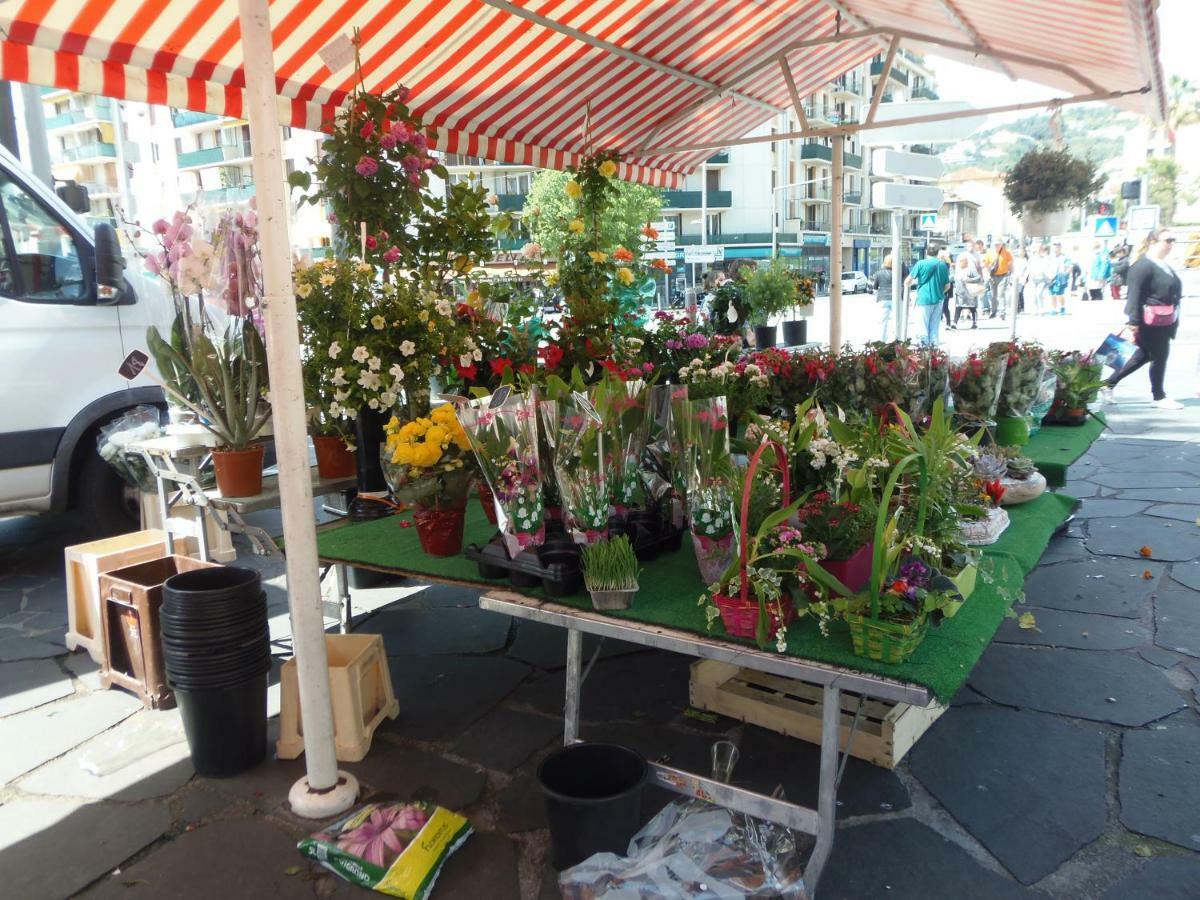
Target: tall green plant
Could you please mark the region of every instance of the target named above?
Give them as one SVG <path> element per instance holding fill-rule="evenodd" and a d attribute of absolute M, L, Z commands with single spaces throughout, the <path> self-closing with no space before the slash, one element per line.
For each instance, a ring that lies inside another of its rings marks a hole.
<path fill-rule="evenodd" d="M 797 295 L 797 283 L 793 278 L 787 265 L 781 259 L 776 259 L 766 266 L 761 266 L 749 272 L 746 276 L 742 293 L 743 299 L 749 308 L 750 323 L 754 325 L 767 325 L 771 317 L 781 313 L 793 306 Z"/>

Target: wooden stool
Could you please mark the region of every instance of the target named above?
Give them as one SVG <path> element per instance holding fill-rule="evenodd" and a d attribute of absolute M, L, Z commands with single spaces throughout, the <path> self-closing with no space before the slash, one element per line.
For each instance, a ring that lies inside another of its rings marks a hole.
<path fill-rule="evenodd" d="M 369 751 L 374 732 L 384 718 L 397 718 L 400 706 L 394 694 L 381 635 L 350 634 L 345 635 L 326 635 L 326 640 L 337 759 L 343 762 L 359 762 Z M 282 666 L 281 685 L 280 735 L 276 744 L 277 756 L 286 759 L 297 758 L 304 750 L 296 661 L 292 658 Z"/>

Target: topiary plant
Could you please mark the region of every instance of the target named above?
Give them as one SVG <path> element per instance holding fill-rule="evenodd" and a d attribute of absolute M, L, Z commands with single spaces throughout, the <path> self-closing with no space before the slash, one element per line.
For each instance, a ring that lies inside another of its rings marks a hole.
<path fill-rule="evenodd" d="M 1100 188 L 1103 179 L 1097 174 L 1096 165 L 1089 160 L 1078 158 L 1063 150 L 1040 148 L 1025 153 L 1005 175 L 1004 194 L 1016 216 L 1027 214 L 1040 215 L 1051 213 L 1070 205 L 1083 203 Z"/>

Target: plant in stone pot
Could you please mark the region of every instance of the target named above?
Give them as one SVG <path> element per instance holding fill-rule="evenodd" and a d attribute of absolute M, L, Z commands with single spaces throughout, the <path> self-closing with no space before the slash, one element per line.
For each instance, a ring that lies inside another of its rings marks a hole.
<path fill-rule="evenodd" d="M 627 536 L 621 535 L 613 538 L 602 540 L 584 547 L 581 558 L 585 585 L 597 610 L 618 610 L 631 608 L 638 589 L 638 576 L 640 572 L 636 555 Z"/>
<path fill-rule="evenodd" d="M 794 305 L 797 291 L 796 284 L 790 274 L 787 266 L 782 260 L 776 259 L 766 266 L 756 268 L 747 274 L 742 292 L 744 301 L 748 305 L 750 322 L 754 326 L 756 344 L 760 350 L 776 346 L 776 329 L 770 320 Z"/>
<path fill-rule="evenodd" d="M 1081 206 L 1101 187 L 1103 180 L 1090 160 L 1078 158 L 1064 150 L 1037 148 L 1025 153 L 1005 175 L 1004 193 L 1014 214 L 1022 218 L 1026 236 L 1048 236 L 1060 234 L 1067 230 L 1064 211 L 1068 206 Z"/>

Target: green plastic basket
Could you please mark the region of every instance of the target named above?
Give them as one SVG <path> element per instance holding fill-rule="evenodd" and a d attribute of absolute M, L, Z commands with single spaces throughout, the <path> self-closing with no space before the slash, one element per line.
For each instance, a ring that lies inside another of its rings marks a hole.
<path fill-rule="evenodd" d="M 905 662 L 923 641 L 928 628 L 928 620 L 924 617 L 916 622 L 902 624 L 873 619 L 859 615 L 845 617 L 850 629 L 854 651 L 856 655 L 887 663 L 896 664 Z"/>

